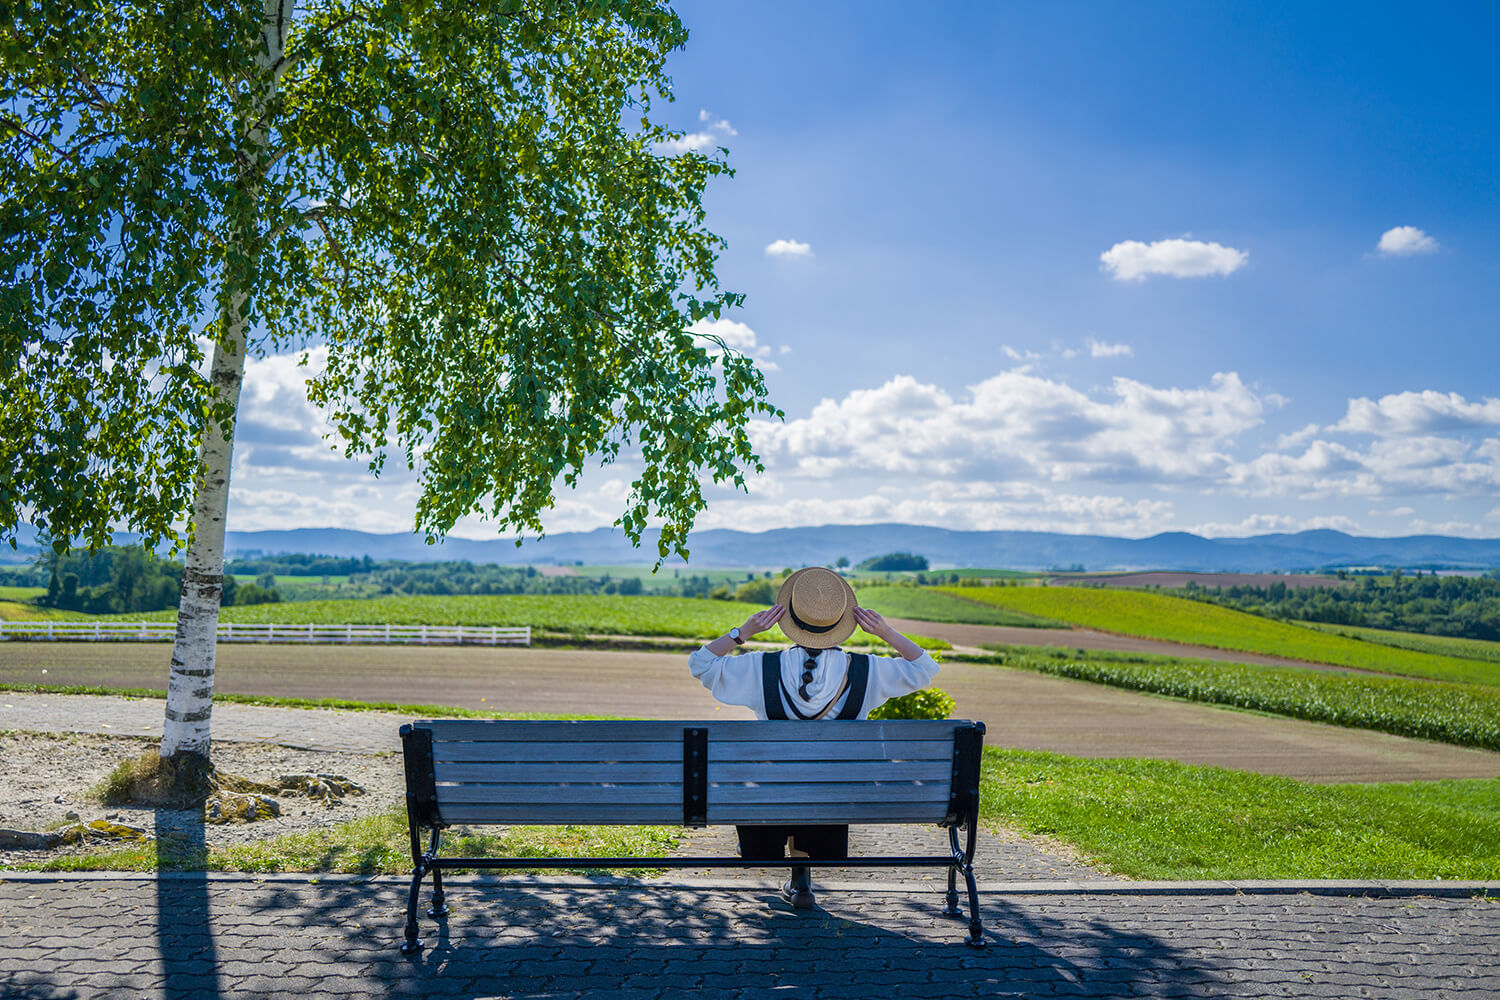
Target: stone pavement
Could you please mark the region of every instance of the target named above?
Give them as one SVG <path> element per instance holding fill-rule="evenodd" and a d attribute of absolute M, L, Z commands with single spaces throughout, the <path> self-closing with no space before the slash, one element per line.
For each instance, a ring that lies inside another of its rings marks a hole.
<path fill-rule="evenodd" d="M 964 923 L 941 916 L 939 895 L 892 887 L 819 893 L 820 910 L 799 914 L 766 889 L 576 879 L 451 879 L 448 917 L 422 920 L 427 949 L 410 960 L 398 952 L 406 887 L 396 879 L 201 876 L 134 877 L 109 874 L 92 877 L 8 876 L 0 884 L 0 994 L 12 1000 L 113 997 L 141 1000 L 231 997 L 661 998 L 1072 997 L 1232 997 L 1488 998 L 1500 995 L 1500 904 L 1469 898 L 1347 898 L 1319 895 L 1083 894 L 1047 890 L 986 896 L 987 949 L 962 945 Z"/>

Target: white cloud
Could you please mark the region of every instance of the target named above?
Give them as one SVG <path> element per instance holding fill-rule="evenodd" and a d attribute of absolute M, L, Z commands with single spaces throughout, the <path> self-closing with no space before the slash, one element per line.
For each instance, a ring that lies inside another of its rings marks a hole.
<path fill-rule="evenodd" d="M 706 127 L 701 130 L 685 134 L 679 138 L 653 144 L 656 152 L 674 156 L 690 151 L 701 152 L 719 146 L 724 138 L 739 135 L 727 119 L 716 119 L 707 109 L 700 109 L 698 118 Z"/>
<path fill-rule="evenodd" d="M 1416 513 L 1415 509 L 1409 506 L 1404 505 L 1388 510 L 1383 510 L 1373 509 L 1369 512 L 1371 516 L 1377 516 L 1408 517 Z"/>
<path fill-rule="evenodd" d="M 1268 453 L 1248 462 L 1229 467 L 1225 485 L 1248 494 L 1263 496 L 1297 496 L 1307 499 L 1362 496 L 1371 498 L 1420 496 L 1485 497 L 1500 489 L 1500 458 L 1461 440 L 1436 435 L 1377 439 L 1363 449 L 1324 440 L 1312 441 L 1301 455 Z"/>
<path fill-rule="evenodd" d="M 1316 435 L 1321 427 L 1316 423 L 1310 423 L 1298 430 L 1280 435 L 1272 447 L 1276 450 L 1283 450 L 1301 445 Z"/>
<path fill-rule="evenodd" d="M 1002 345 L 1001 350 L 1009 360 L 1029 363 L 1039 361 L 1043 356 L 1040 354 L 1029 350 L 1021 351 L 1009 345 Z"/>
<path fill-rule="evenodd" d="M 1420 518 L 1411 520 L 1407 529 L 1414 534 L 1428 534 L 1470 537 L 1484 537 L 1484 530 L 1479 526 L 1468 522 L 1457 520 L 1448 520 L 1436 522 Z"/>
<path fill-rule="evenodd" d="M 1127 344 L 1122 343 L 1116 344 L 1105 343 L 1090 337 L 1085 340 L 1092 358 L 1129 357 L 1133 356 L 1133 349 Z"/>
<path fill-rule="evenodd" d="M 1064 482 L 1073 480 L 1135 482 L 1212 480 L 1232 462 L 1222 446 L 1240 432 L 1259 423 L 1268 404 L 1231 373 L 1215 375 L 1208 386 L 1192 389 L 1160 388 L 1118 377 L 1100 398 L 1020 369 L 1004 372 L 969 387 L 963 399 L 903 374 L 877 388 L 853 391 L 841 400 L 823 399 L 808 417 L 783 424 L 756 422 L 752 435 L 764 458 L 777 469 L 811 477 L 832 477 L 851 473 L 917 475 L 953 480 Z"/>
<path fill-rule="evenodd" d="M 1148 244 L 1137 241 L 1126 241 L 1118 243 L 1100 255 L 1102 268 L 1110 272 L 1113 279 L 1121 281 L 1140 281 L 1151 275 L 1163 275 L 1182 278 L 1228 275 L 1243 266 L 1248 260 L 1249 253 L 1213 242 L 1204 242 L 1178 238 L 1161 240 Z"/>
<path fill-rule="evenodd" d="M 771 359 L 773 347 L 759 343 L 755 330 L 744 323 L 724 318 L 699 320 L 689 328 L 690 332 L 722 341 L 725 347 L 755 359 L 758 367 L 765 371 L 779 370 L 779 366 Z M 711 345 L 709 349 L 712 353 L 718 350 L 717 345 Z M 788 347 L 784 346 L 779 353 L 787 353 Z"/>
<path fill-rule="evenodd" d="M 1181 529 L 1207 537 L 1241 537 L 1271 533 L 1292 533 L 1311 530 L 1328 529 L 1355 533 L 1360 530 L 1359 523 L 1346 516 L 1336 515 L 1302 517 L 1280 514 L 1252 514 L 1237 522 L 1205 522 Z"/>
<path fill-rule="evenodd" d="M 1420 229 L 1412 226 L 1398 226 L 1386 231 L 1380 238 L 1377 248 L 1382 255 L 1391 256 L 1408 256 L 1432 253 L 1440 249 L 1438 242 Z"/>
<path fill-rule="evenodd" d="M 727 119 L 715 119 L 711 113 L 705 109 L 700 109 L 699 116 L 699 122 L 708 123 L 709 129 L 730 136 L 737 136 L 738 134 Z"/>
<path fill-rule="evenodd" d="M 793 258 L 812 257 L 812 249 L 810 244 L 790 239 L 777 239 L 765 247 L 765 252 L 768 256 Z"/>
<path fill-rule="evenodd" d="M 690 151 L 699 152 L 717 145 L 717 137 L 711 133 L 706 131 L 686 134 L 679 138 L 653 144 L 657 152 L 674 156 Z"/>
<path fill-rule="evenodd" d="M 1500 399 L 1486 398 L 1482 401 L 1471 402 L 1456 392 L 1443 393 L 1428 390 L 1420 392 L 1409 391 L 1384 396 L 1377 402 L 1363 397 L 1349 400 L 1345 417 L 1331 429 L 1384 436 L 1440 433 L 1448 431 L 1476 430 L 1500 426 Z"/>
<path fill-rule="evenodd" d="M 1058 493 L 1044 488 L 1016 485 L 1003 489 L 945 489 L 941 496 L 926 490 L 873 489 L 861 495 L 841 497 L 813 494 L 769 497 L 762 478 L 752 483 L 750 496 L 737 499 L 732 505 L 711 503 L 698 522 L 699 530 L 724 527 L 757 532 L 792 525 L 879 523 L 895 522 L 939 525 L 958 530 L 1034 530 L 1079 533 L 1099 531 L 1122 535 L 1153 534 L 1172 522 L 1174 509 L 1170 502 L 1091 494 Z"/>

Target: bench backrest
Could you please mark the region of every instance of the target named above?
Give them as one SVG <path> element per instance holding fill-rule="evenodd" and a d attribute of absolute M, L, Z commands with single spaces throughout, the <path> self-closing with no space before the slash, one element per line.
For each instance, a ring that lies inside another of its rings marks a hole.
<path fill-rule="evenodd" d="M 960 822 L 976 807 L 983 724 L 964 721 L 585 721 L 431 720 L 403 726 L 409 808 L 414 819 L 426 825 L 477 824 L 686 824 Z"/>

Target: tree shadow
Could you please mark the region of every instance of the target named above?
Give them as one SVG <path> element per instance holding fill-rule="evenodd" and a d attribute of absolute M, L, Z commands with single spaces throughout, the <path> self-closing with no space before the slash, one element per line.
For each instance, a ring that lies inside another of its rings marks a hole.
<path fill-rule="evenodd" d="M 166 996 L 188 996 L 210 1000 L 223 996 L 220 980 L 219 957 L 215 941 L 210 887 L 206 870 L 208 850 L 202 809 L 174 810 L 159 808 L 155 814 L 157 864 L 155 921 L 157 949 L 162 969 L 162 989 Z"/>

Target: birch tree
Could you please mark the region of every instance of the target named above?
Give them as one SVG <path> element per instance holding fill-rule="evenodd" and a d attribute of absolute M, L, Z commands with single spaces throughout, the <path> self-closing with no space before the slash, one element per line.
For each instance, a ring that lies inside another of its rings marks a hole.
<path fill-rule="evenodd" d="M 672 97 L 663 61 L 687 36 L 674 12 L 657 0 L 453 0 L 390 2 L 260 0 L 156 5 L 0 0 L 0 540 L 30 521 L 61 545 L 102 546 L 119 526 L 186 548 L 181 603 L 169 677 L 162 758 L 206 762 L 235 419 L 247 356 L 326 345 L 327 367 L 310 374 L 309 397 L 328 412 L 337 447 L 379 473 L 393 454 L 419 475 L 414 528 L 437 540 L 462 516 L 481 514 L 501 533 L 540 533 L 558 483 L 571 488 L 585 468 L 630 454 L 640 468 L 617 524 L 637 544 L 648 521 L 662 525 L 660 554 L 683 553 L 706 479 L 743 486 L 743 471 L 760 467 L 745 431 L 751 415 L 774 412 L 753 362 L 689 330 L 740 302 L 714 275 L 720 240 L 706 228 L 701 198 L 709 179 L 728 172 L 721 153 L 663 153 L 680 136 L 653 116 Z"/>

